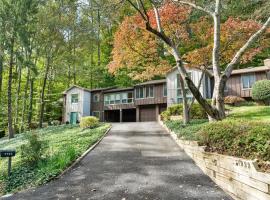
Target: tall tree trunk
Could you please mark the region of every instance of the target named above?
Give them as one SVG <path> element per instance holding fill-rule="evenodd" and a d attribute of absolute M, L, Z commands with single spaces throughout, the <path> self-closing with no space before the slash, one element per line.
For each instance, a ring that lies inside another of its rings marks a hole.
<path fill-rule="evenodd" d="M 28 123 L 28 126 L 29 128 L 32 122 L 33 105 L 33 100 L 34 84 L 34 78 L 32 77 L 30 81 L 30 85 L 29 104 L 28 117 L 28 121 L 27 119 Z"/>
<path fill-rule="evenodd" d="M 12 113 L 12 78 L 13 74 L 14 56 L 14 49 L 15 35 L 13 35 L 13 37 L 11 41 L 10 56 L 9 68 L 8 83 L 8 89 L 7 93 L 8 99 L 8 123 L 9 139 L 14 138 L 13 124 Z"/>
<path fill-rule="evenodd" d="M 223 95 L 219 92 L 220 76 L 221 75 L 220 68 L 220 34 L 221 36 L 220 24 L 221 4 L 220 0 L 216 0 L 215 12 L 213 13 L 214 25 L 214 44 L 212 53 L 213 65 L 213 70 L 215 83 L 214 88 L 212 103 L 212 105 L 216 107 L 218 111 L 220 116 L 219 118 L 221 119 L 225 118 L 224 101 L 224 95 Z M 216 119 L 211 119 L 210 117 L 210 120 L 214 120 Z"/>
<path fill-rule="evenodd" d="M 19 103 L 21 88 L 21 76 L 22 68 L 21 64 L 19 64 L 18 69 L 18 85 L 16 93 L 15 104 L 15 114 L 14 125 L 17 126 L 18 118 L 19 107 L 20 103 Z"/>
<path fill-rule="evenodd" d="M 19 130 L 21 134 L 22 130 L 23 132 L 24 124 L 25 110 L 27 98 L 27 91 L 29 86 L 30 78 L 30 69 L 28 66 L 27 74 L 27 78 L 24 90 L 23 102 L 22 106 L 22 110 L 21 121 Z"/>
<path fill-rule="evenodd" d="M 40 105 L 40 114 L 39 123 L 39 127 L 42 128 L 42 124 L 44 119 L 44 115 L 45 101 L 45 90 L 47 82 L 48 74 L 50 66 L 50 57 L 47 57 L 47 61 L 46 68 L 45 72 L 44 77 L 42 88 L 40 102 L 41 100 Z"/>
<path fill-rule="evenodd" d="M 97 16 L 98 20 L 97 19 L 98 23 L 98 29 L 97 34 L 98 38 L 97 43 L 97 47 L 98 61 L 98 66 L 100 66 L 101 62 L 101 52 L 100 37 L 101 22 L 100 17 L 100 11 L 98 8 L 97 12 L 98 18 Z"/>
<path fill-rule="evenodd" d="M 2 93 L 3 77 L 3 54 L 1 48 L 0 51 L 0 105 L 2 105 Z M 3 118 L 2 117 L 4 116 L 3 111 L 3 106 L 1 106 L 0 111 L 0 121 L 3 122 Z M 3 123 L 0 123 L 0 129 L 2 124 Z"/>

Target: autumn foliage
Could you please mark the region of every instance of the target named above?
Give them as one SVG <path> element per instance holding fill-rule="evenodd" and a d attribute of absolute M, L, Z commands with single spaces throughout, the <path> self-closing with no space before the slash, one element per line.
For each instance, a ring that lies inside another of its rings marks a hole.
<path fill-rule="evenodd" d="M 144 22 L 138 14 L 134 16 L 124 18 L 126 19 L 121 24 L 115 35 L 114 42 L 114 48 L 112 52 L 113 60 L 109 65 L 109 71 L 112 73 L 116 73 L 121 68 L 128 68 L 133 72 L 129 74 L 134 80 L 146 80 L 151 79 L 156 76 L 163 76 L 172 66 L 166 56 L 166 49 L 160 40 L 146 30 Z M 175 42 L 180 41 L 187 41 L 189 37 L 186 25 L 191 10 L 185 7 L 178 7 L 173 4 L 165 4 L 160 11 L 161 22 L 165 33 L 169 35 Z M 157 26 L 153 10 L 148 11 L 150 22 L 153 27 L 157 27 Z"/>
<path fill-rule="evenodd" d="M 128 68 L 132 73 L 128 74 L 135 80 L 146 80 L 151 79 L 156 76 L 162 76 L 174 65 L 169 56 L 169 51 L 158 38 L 146 30 L 144 22 L 139 15 L 126 17 L 119 27 L 115 35 L 114 42 L 114 48 L 112 52 L 113 61 L 109 65 L 109 72 L 115 73 L 122 68 Z M 203 66 L 209 66 L 212 62 L 213 36 L 213 23 L 211 18 L 205 17 L 195 20 L 190 18 L 192 10 L 188 7 L 180 6 L 170 3 L 165 3 L 159 10 L 160 17 L 163 30 L 177 46 L 179 44 L 180 51 L 184 56 L 185 61 L 192 67 Z M 231 17 L 221 24 L 221 53 L 220 61 L 222 66 L 231 61 L 236 52 L 243 46 L 253 33 L 254 34 L 262 25 L 254 20 L 243 20 Z M 270 29 L 266 34 L 245 53 L 241 60 L 241 63 L 246 63 L 252 60 L 256 55 L 260 53 L 266 48 L 270 46 Z M 148 13 L 151 25 L 157 29 L 157 26 L 154 11 L 149 9 Z"/>
<path fill-rule="evenodd" d="M 253 20 L 246 20 L 244 21 L 240 19 L 229 17 L 221 26 L 221 64 L 224 65 L 228 63 L 232 59 L 235 54 L 247 41 L 261 26 L 261 24 Z M 187 53 L 186 52 L 185 58 L 190 64 L 192 66 L 204 65 L 206 66 L 211 65 L 213 42 L 213 29 L 212 25 L 207 18 L 203 17 L 198 22 L 191 25 L 194 34 L 197 40 L 201 47 Z M 270 31 L 269 29 L 266 34 L 245 53 L 241 60 L 241 63 L 246 63 L 252 60 L 257 54 L 262 52 L 266 48 L 270 46 L 270 39 L 269 35 Z"/>

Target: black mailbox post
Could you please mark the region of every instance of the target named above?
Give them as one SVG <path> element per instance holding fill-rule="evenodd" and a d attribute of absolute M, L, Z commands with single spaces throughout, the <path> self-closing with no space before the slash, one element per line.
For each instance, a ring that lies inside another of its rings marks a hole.
<path fill-rule="evenodd" d="M 11 158 L 15 156 L 16 152 L 15 150 L 0 150 L 0 157 L 8 157 L 8 176 L 10 176 L 11 172 Z"/>

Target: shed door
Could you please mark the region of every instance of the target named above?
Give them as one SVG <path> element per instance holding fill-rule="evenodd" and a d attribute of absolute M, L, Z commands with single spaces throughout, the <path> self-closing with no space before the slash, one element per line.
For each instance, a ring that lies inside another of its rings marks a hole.
<path fill-rule="evenodd" d="M 140 120 L 141 122 L 152 121 L 156 121 L 156 116 L 155 105 L 151 106 L 153 105 L 149 106 L 145 106 L 140 108 Z"/>
<path fill-rule="evenodd" d="M 76 112 L 71 112 L 70 115 L 70 124 L 76 125 L 75 124 L 77 123 L 78 117 L 78 113 Z"/>

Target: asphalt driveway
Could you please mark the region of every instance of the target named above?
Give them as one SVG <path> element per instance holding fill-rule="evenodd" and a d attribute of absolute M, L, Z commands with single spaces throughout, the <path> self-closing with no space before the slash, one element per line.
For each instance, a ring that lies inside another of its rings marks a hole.
<path fill-rule="evenodd" d="M 232 199 L 227 195 L 208 178 L 176 144 L 158 123 L 152 122 L 147 123 L 130 123 L 114 124 L 110 132 L 95 149 L 91 152 L 75 167 L 60 178 L 41 187 L 16 194 L 6 199 L 20 199 L 24 200 L 37 199 L 43 200 L 48 199 L 74 199 L 79 200 L 83 199 L 96 200 L 170 200 L 193 199 L 218 200 Z"/>

